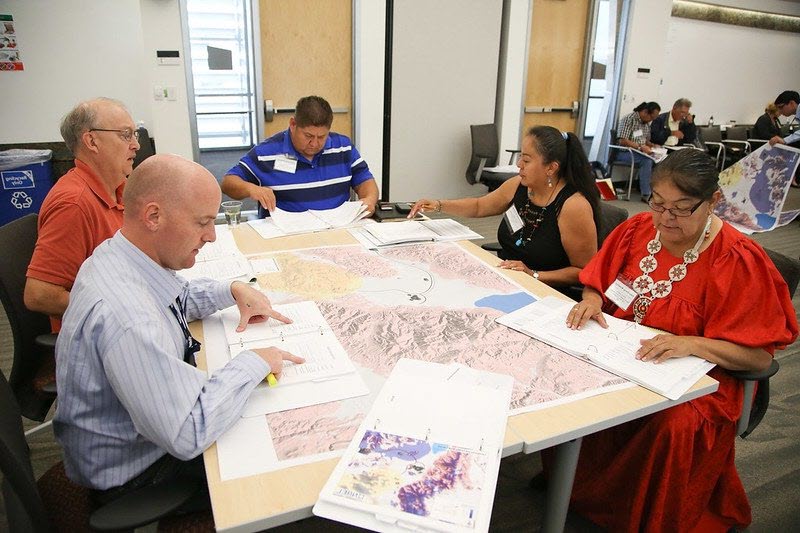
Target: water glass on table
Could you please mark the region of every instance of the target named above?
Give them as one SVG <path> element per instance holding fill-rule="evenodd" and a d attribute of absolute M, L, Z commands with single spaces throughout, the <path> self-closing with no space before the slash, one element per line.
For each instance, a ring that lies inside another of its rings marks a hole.
<path fill-rule="evenodd" d="M 237 200 L 232 201 L 226 201 L 221 203 L 222 208 L 225 216 L 226 221 L 229 227 L 233 227 L 238 226 L 240 222 L 242 202 Z"/>

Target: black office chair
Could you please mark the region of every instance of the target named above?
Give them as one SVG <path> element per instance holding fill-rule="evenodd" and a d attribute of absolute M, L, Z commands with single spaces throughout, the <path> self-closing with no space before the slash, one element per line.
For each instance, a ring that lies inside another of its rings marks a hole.
<path fill-rule="evenodd" d="M 13 361 L 9 382 L 23 415 L 32 420 L 43 422 L 56 397 L 54 352 L 55 336 L 51 334 L 51 326 L 48 316 L 30 311 L 24 305 L 23 298 L 27 268 L 32 256 L 38 233 L 37 224 L 38 214 L 27 215 L 0 227 L 0 249 L 5 250 L 0 259 L 0 298 L 9 321 L 14 344 Z"/>
<path fill-rule="evenodd" d="M 497 166 L 499 147 L 497 130 L 494 124 L 470 125 L 472 151 L 470 161 L 466 173 L 467 182 L 471 184 L 482 183 L 486 185 L 490 192 L 497 188 L 510 178 L 516 176 L 519 172 L 511 172 L 507 173 L 486 171 L 485 168 Z M 515 156 L 520 150 L 505 150 L 510 153 L 509 165 L 514 163 Z"/>
<path fill-rule="evenodd" d="M 722 137 L 720 127 L 716 126 L 699 126 L 697 129 L 698 140 L 700 147 L 714 157 L 717 168 L 721 170 L 725 167 L 726 155 L 726 148 L 722 141 Z"/>
<path fill-rule="evenodd" d="M 748 140 L 748 130 L 747 126 L 732 126 L 726 129 L 726 139 L 722 141 L 725 147 L 725 153 L 728 167 L 738 161 L 750 153 L 752 148 Z"/>
<path fill-rule="evenodd" d="M 143 161 L 147 158 L 156 153 L 154 141 L 150 137 L 147 128 L 141 127 L 136 130 L 139 132 L 139 139 L 140 148 L 137 152 L 133 164 L 133 168 L 135 168 Z"/>
<path fill-rule="evenodd" d="M 746 438 L 756 428 L 763 418 L 769 405 L 769 379 L 776 374 L 780 367 L 779 363 L 774 358 L 769 368 L 761 372 L 743 371 L 728 371 L 731 375 L 744 382 L 744 403 L 741 416 L 737 426 L 737 434 L 742 438 Z M 769 249 L 764 249 L 786 282 L 789 289 L 790 297 L 793 297 L 800 282 L 800 261 Z M 753 398 L 753 392 L 756 382 L 759 385 Z M 752 397 L 752 402 L 748 401 Z"/>
<path fill-rule="evenodd" d="M 628 184 L 627 193 L 625 199 L 630 200 L 634 177 L 638 171 L 639 164 L 635 162 L 633 156 L 634 152 L 632 148 L 624 146 L 618 144 L 618 138 L 616 129 L 610 129 L 610 138 L 611 142 L 608 147 L 609 148 L 608 163 L 608 171 L 613 183 L 613 171 L 615 167 L 621 167 L 625 168 L 628 174 Z M 622 151 L 627 151 L 630 155 L 630 162 L 619 161 L 617 158 Z"/>
<path fill-rule="evenodd" d="M 97 510 L 93 509 L 89 489 L 74 484 L 65 475 L 63 463 L 58 463 L 47 471 L 37 483 L 34 478 L 27 442 L 24 435 L 20 410 L 5 376 L 0 370 L 0 469 L 3 477 L 1 489 L 5 506 L 9 530 L 42 533 L 57 531 L 87 531 L 91 529 L 102 531 L 133 529 L 154 522 L 183 505 L 197 492 L 199 484 L 184 481 L 145 488 L 136 493 L 121 498 Z M 210 513 L 197 513 L 178 517 L 195 524 L 201 516 L 206 518 L 206 530 L 213 530 L 213 520 Z M 180 520 L 172 519 L 167 530 L 184 531 Z"/>

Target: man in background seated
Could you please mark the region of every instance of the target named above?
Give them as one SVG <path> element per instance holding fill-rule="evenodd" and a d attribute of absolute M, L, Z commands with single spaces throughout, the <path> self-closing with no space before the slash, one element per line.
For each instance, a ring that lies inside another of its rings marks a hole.
<path fill-rule="evenodd" d="M 800 102 L 800 94 L 796 91 L 791 91 L 787 90 L 782 92 L 775 100 L 775 104 L 782 115 L 787 117 L 794 116 L 793 122 L 800 122 L 800 112 L 798 109 L 798 102 Z M 770 140 L 770 145 L 781 144 L 785 144 L 796 147 L 800 147 L 800 129 L 796 130 L 787 136 L 783 137 L 779 135 L 773 136 Z"/>
<path fill-rule="evenodd" d="M 297 102 L 294 116 L 290 118 L 288 129 L 274 135 L 253 148 L 224 176 L 221 187 L 223 192 L 234 199 L 252 198 L 259 203 L 259 217 L 263 218 L 276 207 L 287 211 L 298 212 L 313 209 L 321 210 L 335 208 L 349 200 L 351 187 L 370 212 L 374 212 L 378 197 L 378 188 L 368 166 L 348 137 L 330 131 L 334 114 L 328 102 L 319 96 L 306 96 Z"/>
<path fill-rule="evenodd" d="M 215 241 L 214 223 L 221 197 L 215 178 L 201 166 L 174 155 L 154 155 L 143 162 L 131 175 L 125 190 L 125 212 L 123 228 L 99 246 L 81 268 L 76 279 L 56 347 L 59 400 L 53 426 L 56 437 L 63 448 L 66 473 L 75 483 L 92 488 L 96 503 L 106 504 L 134 489 L 181 477 L 205 480 L 201 453 L 239 419 L 251 391 L 271 372 L 279 378 L 284 360 L 300 363 L 304 360 L 274 347 L 240 352 L 210 377 L 194 366 L 194 355 L 200 346 L 190 333 L 187 323 L 236 304 L 241 315 L 238 331 L 244 330 L 248 323 L 272 318 L 289 323 L 287 318 L 273 310 L 266 296 L 242 282 L 220 282 L 205 278 L 188 282 L 174 272 L 191 267 L 204 243 Z M 193 500 L 193 510 L 209 503 Z"/>
<path fill-rule="evenodd" d="M 651 141 L 656 144 L 666 146 L 682 146 L 686 144 L 692 144 L 696 139 L 696 127 L 693 121 L 694 117 L 690 113 L 691 101 L 685 98 L 680 98 L 674 103 L 671 111 L 659 115 L 653 121 L 651 125 Z"/>
<path fill-rule="evenodd" d="M 139 147 L 136 127 L 128 111 L 122 103 L 108 98 L 98 98 L 80 103 L 65 116 L 61 124 L 61 134 L 68 148 L 75 156 L 75 167 L 58 180 L 46 197 L 40 210 L 38 222 L 38 239 L 28 270 L 23 302 L 31 310 L 50 315 L 53 332 L 60 330 L 60 321 L 69 301 L 69 294 L 80 266 L 99 244 L 111 236 L 122 226 L 123 214 L 122 196 L 126 179 L 131 172 L 134 158 Z"/>

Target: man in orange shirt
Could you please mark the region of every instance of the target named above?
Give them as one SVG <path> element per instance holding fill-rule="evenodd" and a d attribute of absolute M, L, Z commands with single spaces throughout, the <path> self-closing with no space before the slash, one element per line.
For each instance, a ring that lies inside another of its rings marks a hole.
<path fill-rule="evenodd" d="M 114 235 L 123 223 L 122 195 L 126 178 L 132 171 L 133 161 L 139 147 L 137 130 L 132 118 L 123 103 L 107 98 L 97 98 L 79 104 L 63 118 L 61 132 L 67 146 L 75 156 L 75 167 L 58 180 L 43 202 L 38 219 L 38 238 L 31 262 L 28 268 L 24 297 L 25 305 L 31 310 L 50 315 L 54 331 L 60 330 L 60 321 L 69 301 L 69 293 L 81 264 L 91 255 L 97 245 Z"/>

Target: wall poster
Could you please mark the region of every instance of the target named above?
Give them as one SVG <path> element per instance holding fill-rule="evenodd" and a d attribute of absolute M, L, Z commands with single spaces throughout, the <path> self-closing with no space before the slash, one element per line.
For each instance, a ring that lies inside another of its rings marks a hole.
<path fill-rule="evenodd" d="M 23 64 L 20 58 L 13 16 L 8 14 L 0 14 L 0 71 L 23 71 Z"/>

